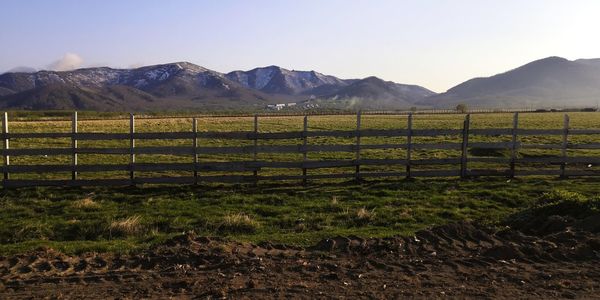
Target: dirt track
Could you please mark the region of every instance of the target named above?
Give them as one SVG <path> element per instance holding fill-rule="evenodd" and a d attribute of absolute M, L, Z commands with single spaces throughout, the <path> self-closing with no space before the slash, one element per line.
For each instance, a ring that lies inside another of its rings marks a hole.
<path fill-rule="evenodd" d="M 600 234 L 583 231 L 573 231 L 569 228 L 537 236 L 528 235 L 512 230 L 496 232 L 466 223 L 458 223 L 419 232 L 416 236 L 383 239 L 337 238 L 322 241 L 313 247 L 305 249 L 268 244 L 255 245 L 227 242 L 217 239 L 189 236 L 177 237 L 164 244 L 135 256 L 89 255 L 70 257 L 50 250 L 0 259 L 0 298 L 39 297 L 64 298 L 164 298 L 170 296 L 180 298 L 307 298 L 400 298 L 467 297 L 600 298 Z"/>

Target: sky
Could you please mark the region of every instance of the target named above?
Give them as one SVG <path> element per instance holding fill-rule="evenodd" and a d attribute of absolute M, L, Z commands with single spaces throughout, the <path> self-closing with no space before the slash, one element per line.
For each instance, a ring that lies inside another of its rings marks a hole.
<path fill-rule="evenodd" d="M 567 0 L 451 0 L 369 0 L 260 0 L 244 1 L 225 0 L 215 1 L 187 0 L 156 1 L 150 0 L 51 0 L 0 0 L 0 73 L 19 67 L 59 70 L 101 66 L 124 68 L 181 61 L 187 61 L 221 72 L 250 69 L 261 66 L 276 65 L 289 69 L 312 70 L 342 78 L 359 78 L 374 76 L 400 83 L 418 84 L 437 92 L 442 92 L 470 78 L 494 75 L 512 69 L 528 62 L 550 56 L 559 56 L 571 59 L 600 57 L 600 1 Z"/>

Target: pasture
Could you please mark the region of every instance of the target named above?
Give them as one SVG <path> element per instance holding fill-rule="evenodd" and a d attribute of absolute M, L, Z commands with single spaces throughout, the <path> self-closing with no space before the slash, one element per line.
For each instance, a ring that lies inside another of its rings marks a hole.
<path fill-rule="evenodd" d="M 515 125 L 512 114 L 473 114 L 466 130 L 463 122 L 464 114 L 415 115 L 409 123 L 407 115 L 397 115 L 329 116 L 308 116 L 304 125 L 302 116 L 261 117 L 255 120 L 250 117 L 238 117 L 198 118 L 195 132 L 192 118 L 97 120 L 79 119 L 75 126 L 70 121 L 24 121 L 8 122 L 11 150 L 4 150 L 10 157 L 11 166 L 4 171 L 12 173 L 10 179 L 68 179 L 72 177 L 72 170 L 78 170 L 77 179 L 84 180 L 139 178 L 135 182 L 144 184 L 143 178 L 180 177 L 173 182 L 194 183 L 194 175 L 205 176 L 199 181 L 218 181 L 223 178 L 232 181 L 253 181 L 248 175 L 254 175 L 256 179 L 298 179 L 340 177 L 408 177 L 408 163 L 414 173 L 426 176 L 448 176 L 468 173 L 466 169 L 473 170 L 472 174 L 493 174 L 505 176 L 510 165 L 512 174 L 536 175 L 565 174 L 563 169 L 567 169 L 567 173 L 591 175 L 598 174 L 599 131 L 588 134 L 591 128 L 600 128 L 598 113 L 571 113 L 570 122 L 565 125 L 561 113 L 526 113 L 520 115 Z M 76 126 L 78 135 L 88 137 L 77 140 L 77 150 L 69 132 Z M 520 133 L 510 134 L 516 124 Z M 564 135 L 564 126 L 568 126 L 569 136 Z M 46 138 L 44 134 L 54 134 L 55 138 Z M 250 162 L 255 164 L 245 165 L 240 162 Z"/>
<path fill-rule="evenodd" d="M 175 235 L 187 232 L 208 236 L 222 236 L 236 240 L 257 242 L 268 241 L 300 245 L 309 245 L 324 237 L 356 235 L 364 237 L 379 237 L 411 234 L 420 229 L 456 221 L 474 221 L 494 225 L 509 215 L 528 207 L 548 192 L 576 192 L 589 197 L 597 195 L 597 178 L 578 178 L 562 180 L 553 175 L 510 179 L 503 177 L 459 180 L 455 177 L 436 179 L 405 179 L 399 176 L 355 182 L 348 179 L 310 181 L 303 187 L 298 180 L 281 183 L 259 181 L 258 185 L 203 183 L 197 186 L 149 185 L 133 187 L 83 187 L 79 188 L 35 187 L 1 190 L 0 253 L 14 253 L 46 246 L 70 253 L 89 251 L 127 252 L 155 244 Z M 253 119 L 247 117 L 198 118 L 198 132 L 253 131 Z M 136 132 L 191 132 L 192 118 L 155 119 L 136 119 Z M 9 133 L 50 132 L 71 132 L 71 122 L 67 120 L 10 121 Z M 414 115 L 413 129 L 462 129 L 464 115 L 444 114 L 440 115 Z M 563 113 L 524 113 L 519 116 L 519 129 L 560 129 L 563 125 Z M 356 130 L 356 116 L 309 116 L 307 130 Z M 129 120 L 87 120 L 82 113 L 78 125 L 79 132 L 129 133 Z M 258 132 L 303 131 L 303 116 L 293 117 L 260 117 L 258 125 Z M 361 129 L 407 129 L 407 115 L 362 115 Z M 471 118 L 471 129 L 512 128 L 513 114 L 473 114 Z M 41 139 L 11 139 L 9 148 L 71 148 L 71 138 Z M 46 156 L 32 155 L 10 157 L 10 165 L 68 165 L 72 161 L 69 155 Z M 130 155 L 79 154 L 78 164 L 128 164 Z M 600 113 L 570 113 L 570 129 L 600 128 Z M 167 163 L 192 162 L 192 156 L 138 154 L 135 163 Z M 460 151 L 444 149 L 423 149 L 412 152 L 413 159 L 441 159 L 461 156 Z M 405 149 L 370 149 L 361 151 L 361 159 L 405 158 Z M 246 161 L 254 159 L 253 154 L 217 154 L 198 155 L 198 161 Z M 45 174 L 26 173 L 11 174 L 11 179 L 70 179 L 71 171 Z M 306 154 L 309 160 L 354 159 L 356 153 L 330 152 L 311 152 Z M 138 140 L 135 146 L 192 146 L 192 140 Z M 257 153 L 257 159 L 268 161 L 303 160 L 301 153 Z M 198 143 L 205 146 L 233 146 L 252 145 L 252 141 L 199 138 Z M 129 140 L 103 141 L 79 141 L 78 147 L 129 147 Z M 562 144 L 561 136 L 541 136 L 520 136 L 520 142 L 540 144 Z M 309 145 L 355 143 L 355 138 L 320 137 L 308 139 Z M 78 176 L 83 179 L 114 178 L 128 178 L 128 172 L 114 171 L 101 174 L 83 171 Z M 561 156 L 560 149 L 519 150 L 519 157 Z M 360 144 L 405 143 L 405 137 L 363 137 Z M 457 140 L 457 136 L 413 137 L 414 143 L 442 143 Z M 510 152 L 472 149 L 471 156 L 510 158 Z M 405 165 L 364 166 L 365 171 L 404 171 Z M 511 136 L 474 136 L 472 142 L 508 142 Z M 309 170 L 310 174 L 329 174 L 333 172 L 355 172 L 353 167 Z M 569 142 L 584 143 L 598 143 L 598 135 L 576 135 Z M 568 151 L 570 156 L 598 157 L 598 150 L 579 149 Z M 261 175 L 276 176 L 289 175 L 289 170 L 269 169 L 260 171 Z M 148 176 L 181 176 L 181 171 L 151 171 Z M 261 143 L 298 144 L 299 140 L 261 142 Z M 507 164 L 492 164 L 492 168 L 507 169 Z M 558 170 L 560 165 L 547 165 L 547 169 Z M 526 168 L 534 169 L 540 166 L 533 165 Z M 293 170 L 300 176 L 302 170 Z"/>

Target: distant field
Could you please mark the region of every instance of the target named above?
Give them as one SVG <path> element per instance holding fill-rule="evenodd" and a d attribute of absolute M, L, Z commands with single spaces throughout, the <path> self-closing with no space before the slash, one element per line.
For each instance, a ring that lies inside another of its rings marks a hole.
<path fill-rule="evenodd" d="M 0 253 L 11 253 L 34 249 L 43 245 L 69 252 L 94 251 L 110 251 L 125 252 L 149 246 L 176 234 L 193 231 L 200 235 L 223 236 L 233 239 L 258 242 L 267 240 L 304 245 L 313 243 L 321 238 L 338 235 L 385 236 L 408 234 L 429 226 L 464 220 L 495 224 L 507 216 L 528 207 L 547 192 L 557 191 L 577 192 L 587 196 L 598 195 L 597 178 L 560 180 L 554 176 L 509 180 L 505 178 L 410 180 L 395 177 L 380 181 L 370 180 L 360 183 L 343 181 L 331 182 L 310 182 L 305 188 L 294 182 L 283 184 L 261 183 L 256 187 L 245 185 L 158 186 L 107 188 L 31 188 L 9 189 L 0 191 Z M 220 131 L 253 130 L 252 117 L 199 118 L 199 131 Z M 192 118 L 137 120 L 136 132 L 191 131 Z M 460 129 L 465 115 L 417 115 L 414 119 L 414 129 L 436 128 L 443 129 Z M 555 129 L 562 128 L 563 113 L 525 113 L 520 115 L 520 128 Z M 308 130 L 355 129 L 356 116 L 310 116 Z M 10 122 L 10 132 L 69 132 L 71 124 L 67 121 L 27 122 Z M 264 117 L 259 119 L 259 132 L 302 130 L 302 117 Z M 79 121 L 79 132 L 129 132 L 128 120 Z M 407 128 L 406 115 L 365 116 L 361 127 L 382 129 Z M 473 114 L 471 128 L 511 128 L 512 114 Z M 70 147 L 71 139 L 29 139 L 11 141 L 11 148 L 41 147 Z M 570 113 L 571 127 L 583 129 L 600 128 L 600 113 Z M 71 157 L 11 156 L 11 164 L 68 164 Z M 128 155 L 80 155 L 79 164 L 104 163 L 128 163 Z M 192 157 L 160 155 L 138 155 L 137 162 L 190 162 Z M 457 156 L 456 150 L 424 150 L 413 153 L 414 158 L 439 158 Z M 363 158 L 405 157 L 405 150 L 364 150 Z M 79 147 L 127 147 L 129 142 L 81 141 Z M 302 160 L 301 154 L 259 154 L 259 160 Z M 200 161 L 233 160 L 250 160 L 248 155 L 209 155 L 200 157 Z M 309 153 L 309 159 L 353 158 L 353 153 Z M 138 141 L 136 145 L 191 145 L 191 141 Z M 213 146 L 236 145 L 242 142 L 210 139 L 201 139 L 200 144 Z M 552 137 L 523 137 L 533 143 L 560 143 L 560 136 Z M 354 143 L 353 139 L 318 138 L 308 143 Z M 413 141 L 442 142 L 458 137 L 443 136 Z M 598 136 L 577 136 L 579 143 L 598 142 Z M 520 155 L 559 155 L 556 150 L 531 153 L 524 151 Z M 511 140 L 508 136 L 487 137 L 486 141 Z M 383 138 L 364 138 L 363 143 L 381 143 Z M 40 178 L 46 175 L 14 174 L 26 178 Z M 125 171 L 104 175 L 127 177 Z M 81 173 L 82 178 L 94 178 L 99 175 Z M 387 170 L 400 169 L 404 166 L 382 166 Z M 272 142 L 299 144 L 298 140 Z M 336 172 L 341 171 L 324 169 L 315 172 Z M 275 175 L 282 170 L 265 170 Z M 70 173 L 64 173 L 61 178 L 70 178 Z M 402 142 L 402 137 L 392 142 Z M 502 156 L 506 153 L 491 153 Z"/>
<path fill-rule="evenodd" d="M 253 117 L 205 117 L 198 119 L 198 130 L 202 132 L 211 131 L 253 131 Z M 192 128 L 192 118 L 150 119 L 136 119 L 136 132 L 190 132 Z M 463 127 L 464 114 L 419 114 L 414 116 L 413 129 L 459 129 Z M 8 131 L 17 133 L 36 132 L 70 132 L 72 124 L 68 121 L 10 121 Z M 310 116 L 308 120 L 308 130 L 352 130 L 356 128 L 356 115 L 336 115 L 332 116 Z M 519 128 L 530 129 L 560 129 L 563 125 L 563 113 L 520 113 Z M 259 132 L 301 131 L 303 127 L 303 116 L 285 117 L 259 117 Z M 128 119 L 114 120 L 87 120 L 81 117 L 78 123 L 79 132 L 97 132 L 126 133 L 130 131 Z M 362 115 L 362 129 L 405 129 L 407 125 L 407 115 Z M 471 129 L 494 128 L 511 128 L 513 115 L 508 113 L 472 114 Z M 69 148 L 72 142 L 69 138 L 53 139 L 11 139 L 11 148 Z M 69 164 L 71 159 L 68 155 L 58 156 L 11 156 L 11 165 L 37 164 Z M 569 112 L 571 129 L 600 128 L 600 113 Z M 127 164 L 129 159 L 128 155 L 79 154 L 79 164 Z M 406 158 L 406 149 L 374 149 L 360 151 L 363 159 Z M 136 163 L 149 163 L 192 162 L 192 156 L 162 155 L 144 155 L 136 155 Z M 413 150 L 412 159 L 445 158 L 460 157 L 460 150 L 431 149 L 427 150 Z M 259 153 L 256 159 L 264 161 L 302 161 L 302 155 L 298 153 Z M 216 155 L 199 155 L 199 161 L 237 161 L 252 160 L 252 154 L 220 154 Z M 308 152 L 308 160 L 339 159 L 354 159 L 354 152 Z M 192 140 L 136 140 L 136 146 L 192 146 Z M 252 141 L 212 139 L 199 139 L 199 146 L 229 146 L 252 145 Z M 539 144 L 561 144 L 561 136 L 524 136 L 518 138 L 522 143 Z M 355 138 L 314 137 L 308 139 L 308 145 L 337 144 L 354 144 Z M 129 147 L 129 140 L 115 141 L 79 141 L 79 147 Z M 361 144 L 400 144 L 406 142 L 406 137 L 364 137 Z M 414 137 L 412 143 L 431 143 L 460 142 L 461 136 Z M 560 150 L 548 150 L 531 149 L 519 151 L 520 157 L 560 156 Z M 128 176 L 127 172 L 80 173 L 81 180 L 105 177 L 124 178 Z M 510 142 L 511 136 L 471 136 L 469 142 Z M 27 178 L 70 178 L 70 173 L 62 174 L 15 174 L 12 179 Z M 303 142 L 299 139 L 259 141 L 259 145 L 297 145 Z M 597 135 L 570 136 L 569 143 L 590 143 L 599 141 Z M 482 151 L 474 151 L 469 155 L 476 156 L 509 157 L 509 151 Z M 260 175 L 294 174 L 299 175 L 300 170 L 265 169 L 260 171 Z M 399 171 L 405 167 L 400 166 L 364 166 L 363 171 Z M 569 150 L 569 156 L 599 156 L 600 151 L 594 150 Z M 345 168 L 310 170 L 311 174 L 351 171 L 351 167 Z M 472 167 L 506 169 L 507 165 L 491 164 L 471 164 Z M 185 176 L 192 172 L 161 172 L 165 176 Z M 158 175 L 155 171 L 146 175 Z"/>

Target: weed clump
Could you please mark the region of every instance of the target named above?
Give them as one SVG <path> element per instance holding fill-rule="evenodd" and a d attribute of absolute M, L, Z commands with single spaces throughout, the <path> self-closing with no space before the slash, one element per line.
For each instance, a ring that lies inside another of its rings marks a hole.
<path fill-rule="evenodd" d="M 81 199 L 74 202 L 71 206 L 76 209 L 83 210 L 96 210 L 98 209 L 102 206 L 89 197 L 88 197 Z"/>
<path fill-rule="evenodd" d="M 579 193 L 561 190 L 553 190 L 553 191 L 542 194 L 537 203 L 527 210 L 517 213 L 509 217 L 504 223 L 514 228 L 522 230 L 526 232 L 537 232 L 545 233 L 558 231 L 570 226 L 589 231 L 596 232 L 600 231 L 600 197 L 587 197 Z"/>
<path fill-rule="evenodd" d="M 374 212 L 372 211 L 370 211 L 363 207 L 358 210 L 357 209 L 356 215 L 357 219 L 363 221 L 370 221 L 374 216 Z"/>
<path fill-rule="evenodd" d="M 229 214 L 224 217 L 223 221 L 218 228 L 218 231 L 222 233 L 255 233 L 260 227 L 260 223 L 249 216 L 243 213 L 237 213 L 233 214 Z"/>
<path fill-rule="evenodd" d="M 123 219 L 117 220 L 112 221 L 109 226 L 109 232 L 111 237 L 117 237 L 132 236 L 137 235 L 143 232 L 144 227 L 141 223 L 141 216 L 137 215 L 135 216 L 131 216 Z"/>

